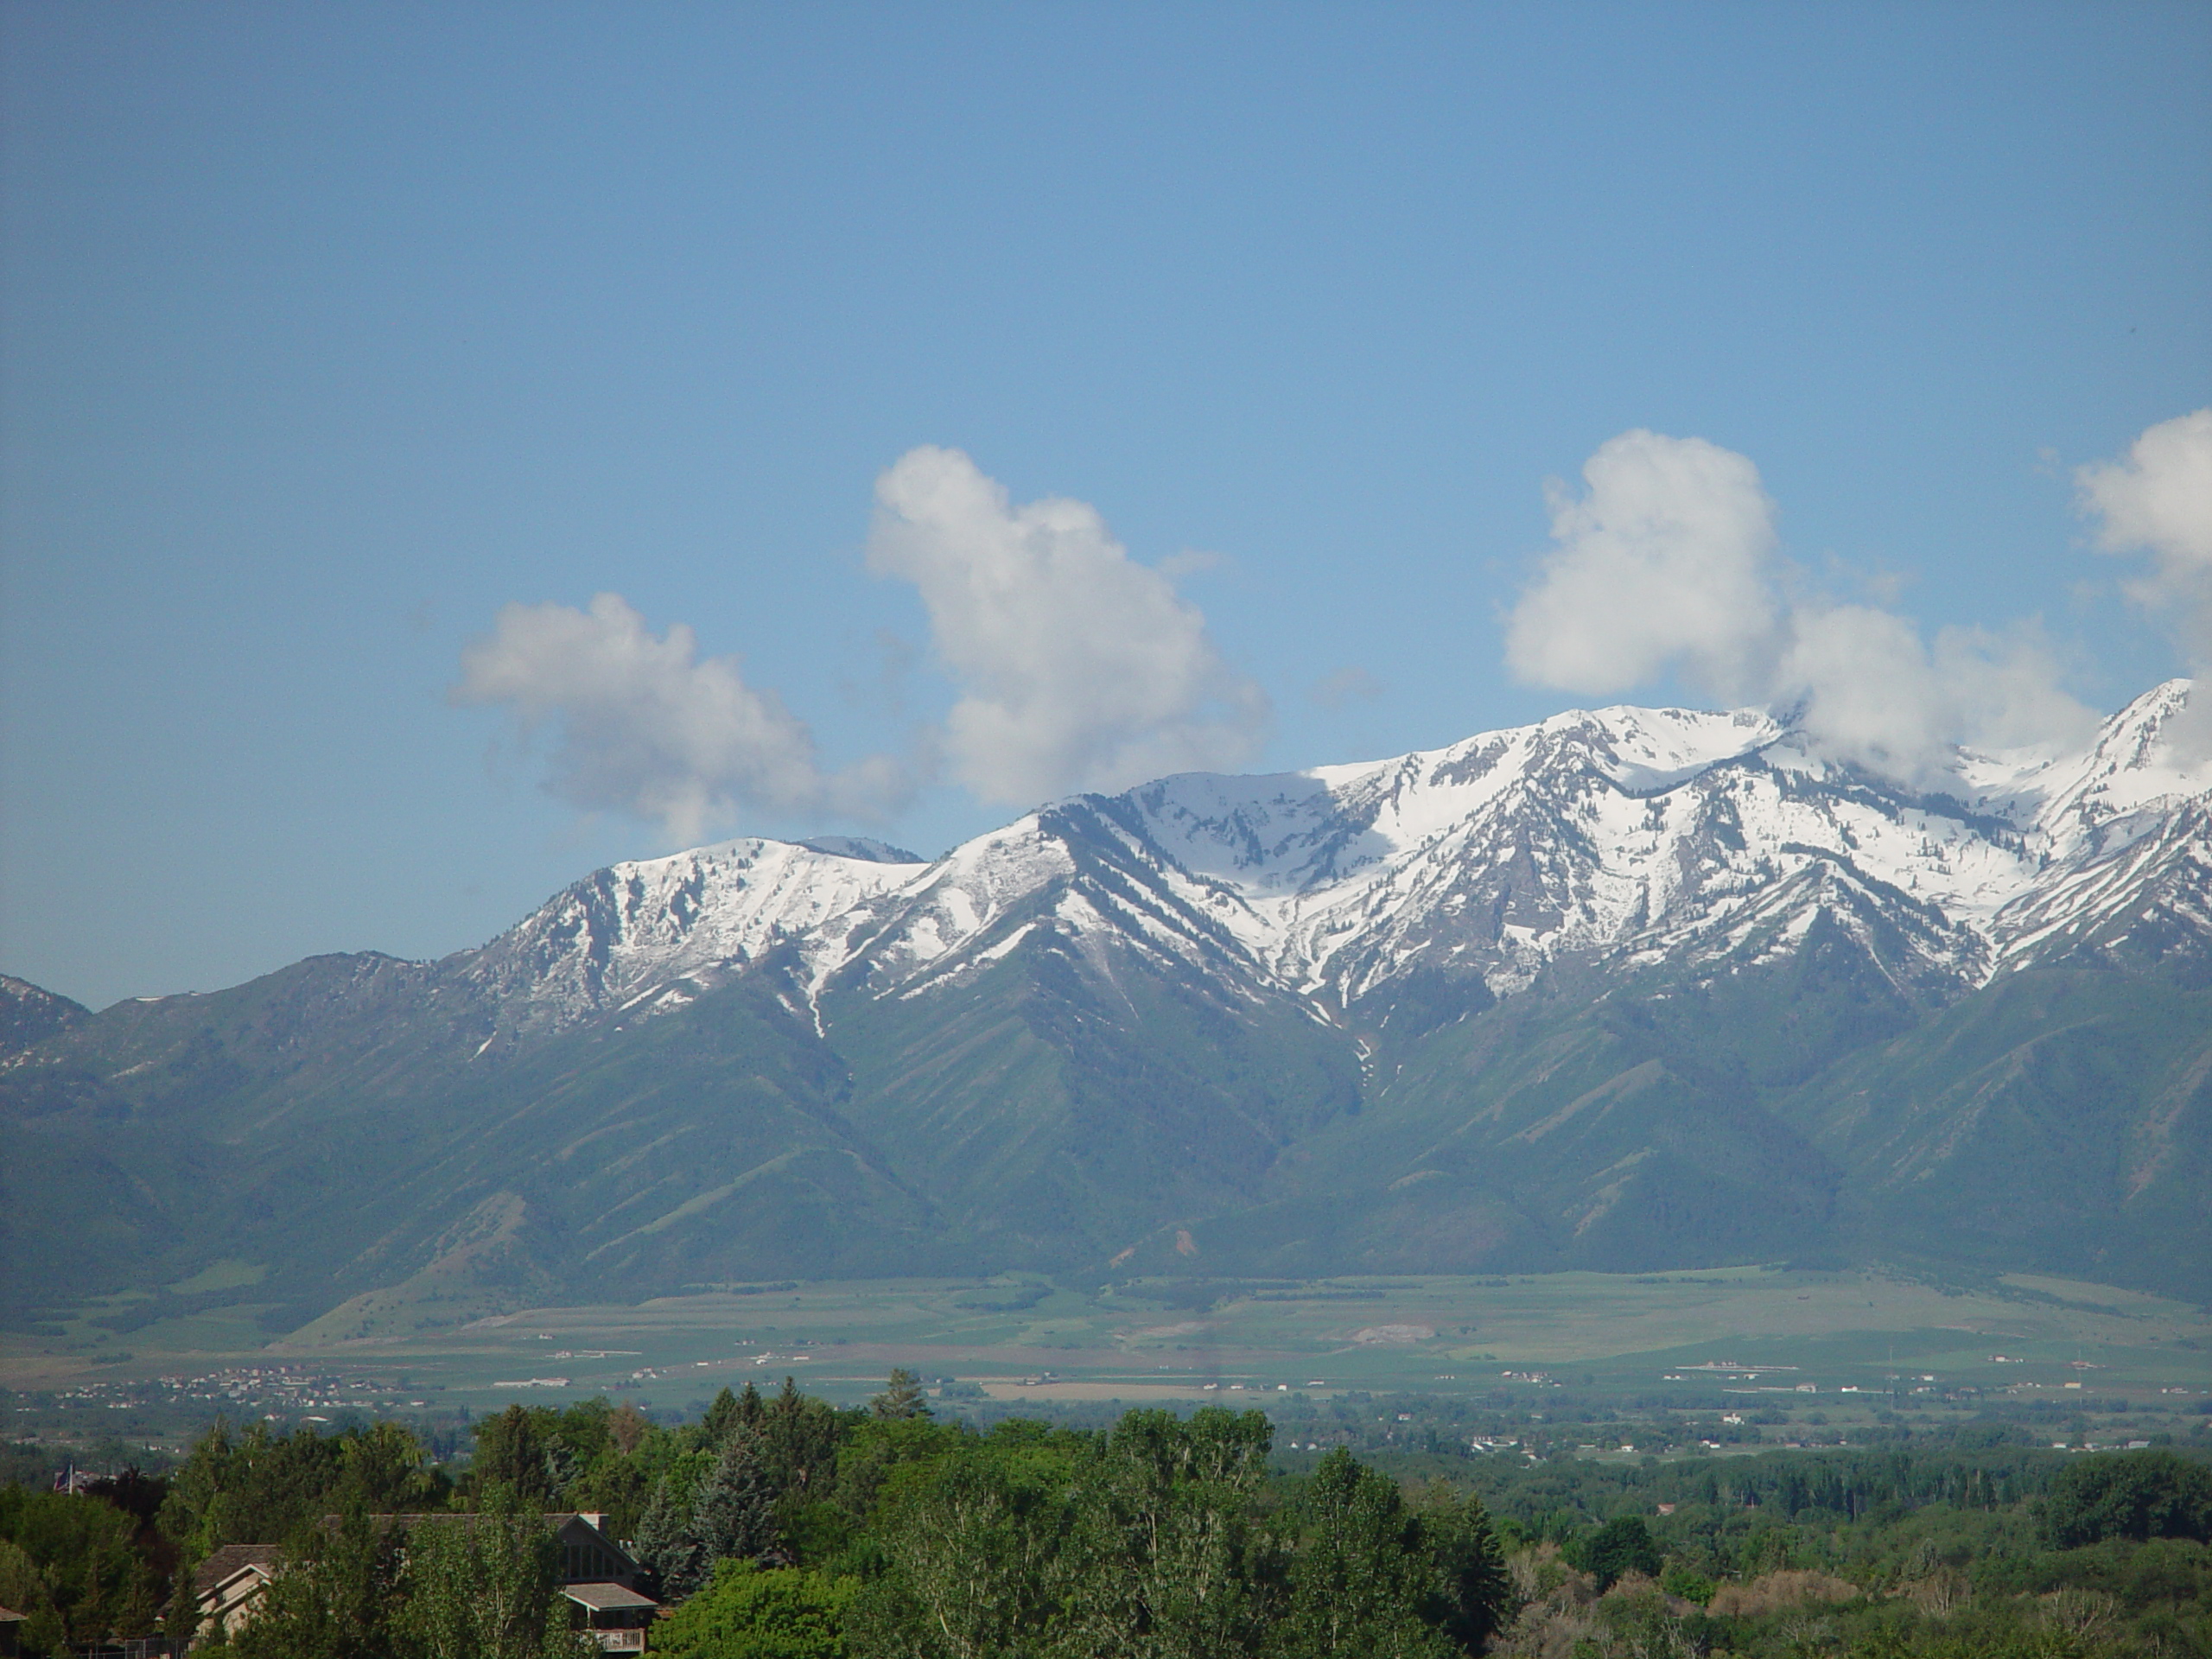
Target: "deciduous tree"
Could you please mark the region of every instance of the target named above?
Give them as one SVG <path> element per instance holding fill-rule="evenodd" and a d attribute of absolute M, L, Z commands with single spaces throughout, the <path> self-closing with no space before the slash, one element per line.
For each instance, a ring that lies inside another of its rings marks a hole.
<path fill-rule="evenodd" d="M 1447 1600 L 1441 1574 L 1425 1544 L 1419 1521 L 1411 1514 L 1395 1484 L 1362 1465 L 1340 1446 L 1322 1458 L 1306 1495 L 1307 1533 L 1292 1566 L 1290 1606 L 1276 1637 L 1276 1649 L 1286 1659 L 1448 1659 L 1454 1646 L 1423 1614 Z"/>
<path fill-rule="evenodd" d="M 408 1538 L 404 1606 L 397 1623 L 403 1646 L 414 1659 L 601 1659 L 599 1645 L 587 1633 L 571 1629 L 571 1605 L 562 1596 L 559 1545 L 541 1510 L 508 1484 L 494 1483 L 486 1487 L 476 1514 L 423 1522 Z"/>
<path fill-rule="evenodd" d="M 402 1571 L 402 1539 L 396 1527 L 374 1523 L 364 1509 L 355 1506 L 334 1528 L 315 1527 L 305 1530 L 289 1551 L 252 1613 L 231 1644 L 237 1659 L 390 1659 L 395 1643 L 392 1618 Z"/>
<path fill-rule="evenodd" d="M 846 1659 L 848 1617 L 860 1586 L 856 1580 L 795 1569 L 763 1570 L 749 1561 L 728 1560 L 717 1566 L 713 1584 L 652 1629 L 652 1649 L 677 1659 Z"/>
<path fill-rule="evenodd" d="M 1056 1650 L 1069 1656 L 1126 1656 L 1128 1659 L 1208 1659 L 1253 1650 L 1268 1612 L 1274 1564 L 1250 1523 L 1255 1495 L 1264 1480 L 1272 1430 L 1264 1414 L 1209 1408 L 1184 1422 L 1165 1411 L 1135 1411 L 1124 1417 L 1078 1479 L 1072 1534 L 1057 1574 L 1065 1606 Z"/>

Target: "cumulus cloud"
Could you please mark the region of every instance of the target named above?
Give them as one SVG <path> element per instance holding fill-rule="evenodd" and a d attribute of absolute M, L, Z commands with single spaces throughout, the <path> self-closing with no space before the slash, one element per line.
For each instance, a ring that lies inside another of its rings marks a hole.
<path fill-rule="evenodd" d="M 880 477 L 868 556 L 872 570 L 913 582 L 926 608 L 937 658 L 962 690 L 942 732 L 942 753 L 953 775 L 986 801 L 1021 805 L 1077 790 L 1110 790 L 1173 771 L 1236 767 L 1255 755 L 1268 730 L 1269 706 L 1258 687 L 1225 665 L 1198 610 L 1179 594 L 1168 574 L 1133 562 L 1090 505 L 1058 498 L 1012 505 L 1007 493 L 958 450 L 925 446 L 909 452 Z"/>
<path fill-rule="evenodd" d="M 2095 724 L 2094 715 L 2063 689 L 2063 664 L 2038 626 L 2028 622 L 2001 631 L 1953 626 L 1939 630 L 1930 648 L 1910 620 L 1867 606 L 1808 603 L 1792 607 L 1783 619 L 1784 645 L 1763 700 L 1790 712 L 1822 752 L 1912 783 L 1938 784 L 1957 744 L 1993 750 L 2032 747 L 2078 741 Z"/>
<path fill-rule="evenodd" d="M 1027 804 L 1077 790 L 1112 790 L 1172 771 L 1236 767 L 1264 741 L 1270 713 L 1264 694 L 1224 664 L 1199 612 L 1176 591 L 1174 575 L 1220 563 L 1216 555 L 1186 553 L 1155 569 L 1132 562 L 1092 506 L 1057 498 L 1018 506 L 957 450 L 921 448 L 903 457 L 880 479 L 868 561 L 875 573 L 913 582 L 928 613 L 935 657 L 961 692 L 943 726 L 917 732 L 907 760 L 877 755 L 834 772 L 823 767 L 810 729 L 772 690 L 747 684 L 734 658 L 700 658 L 693 631 L 679 623 L 658 635 L 619 594 L 600 594 L 585 610 L 558 603 L 508 605 L 489 633 L 466 646 L 451 702 L 506 709 L 526 741 L 546 740 L 549 791 L 577 806 L 658 820 L 683 842 L 759 813 L 783 818 L 885 817 L 942 768 L 985 801 Z M 880 684 L 845 686 L 847 700 L 897 714 L 912 648 L 883 634 Z"/>
<path fill-rule="evenodd" d="M 2031 625 L 1999 633 L 1951 627 L 1929 645 L 1911 621 L 1889 610 L 1796 591 L 1779 556 L 1774 509 L 1750 460 L 1708 442 L 1635 430 L 1610 440 L 1585 465 L 1582 496 L 1551 488 L 1553 547 L 1507 621 L 1507 664 L 1522 680 L 1588 694 L 1613 695 L 1673 674 L 1701 694 L 1730 702 L 1760 702 L 1789 715 L 1828 754 L 1915 783 L 1936 783 L 1955 743 L 2005 748 L 2078 737 L 2094 718 L 2061 688 L 2057 657 Z"/>
<path fill-rule="evenodd" d="M 1582 468 L 1587 492 L 1578 501 L 1556 480 L 1548 486 L 1555 548 L 1512 615 L 1507 639 L 1507 664 L 1522 679 L 1584 693 L 1609 696 L 1677 670 L 1724 698 L 1745 695 L 1769 669 L 1778 612 L 1769 569 L 1776 543 L 1772 505 L 1750 460 L 1700 439 L 1676 440 L 1639 429 L 1602 445 Z"/>
<path fill-rule="evenodd" d="M 2097 544 L 2108 554 L 2149 552 L 2154 560 L 2150 572 L 2128 583 L 2130 594 L 2167 622 L 2200 672 L 2212 664 L 2212 407 L 2150 427 L 2136 439 L 2124 459 L 2084 466 L 2075 474 L 2082 512 L 2101 520 Z"/>
<path fill-rule="evenodd" d="M 596 595 L 587 611 L 556 603 L 506 606 L 489 634 L 464 648 L 461 679 L 448 695 L 459 705 L 499 705 L 509 710 L 527 739 L 552 728 L 548 788 L 558 797 L 586 810 L 616 810 L 662 822 L 678 841 L 696 842 L 709 826 L 729 823 L 751 810 L 791 817 L 880 816 L 911 792 L 905 767 L 878 756 L 833 774 L 821 768 L 811 734 L 773 692 L 747 686 L 734 658 L 698 658 L 694 632 L 679 623 L 658 637 L 620 594 Z"/>

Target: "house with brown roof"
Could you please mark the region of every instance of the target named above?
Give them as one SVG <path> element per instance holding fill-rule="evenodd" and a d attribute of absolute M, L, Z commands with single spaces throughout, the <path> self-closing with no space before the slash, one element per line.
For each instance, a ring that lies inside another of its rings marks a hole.
<path fill-rule="evenodd" d="M 596 1512 L 550 1512 L 543 1516 L 560 1546 L 563 1595 L 572 1606 L 572 1627 L 590 1631 L 605 1651 L 643 1654 L 648 1630 L 659 1605 L 635 1589 L 642 1571 L 636 1561 L 601 1529 L 604 1516 Z M 280 1549 L 272 1544 L 228 1545 L 211 1554 L 194 1575 L 194 1586 L 200 1620 L 194 1641 L 226 1640 L 251 1617 L 267 1583 L 280 1568 Z M 397 1526 L 405 1531 L 432 1526 L 475 1527 L 481 1517 L 471 1514 L 419 1513 L 373 1516 L 371 1520 L 380 1528 Z"/>
<path fill-rule="evenodd" d="M 238 1544 L 219 1548 L 201 1562 L 193 1578 L 198 1624 L 189 1638 L 195 1645 L 200 1641 L 219 1640 L 226 1643 L 250 1619 L 267 1583 L 277 1571 L 280 1552 L 274 1544 Z"/>
<path fill-rule="evenodd" d="M 645 1651 L 647 1630 L 658 1611 L 658 1604 L 635 1589 L 643 1570 L 624 1549 L 601 1529 L 605 1517 L 602 1512 L 550 1512 L 543 1516 L 561 1547 L 563 1593 L 572 1605 L 572 1627 L 589 1631 L 606 1652 L 639 1653 Z M 380 1522 L 391 1519 L 411 1529 L 416 1525 L 475 1525 L 478 1516 L 447 1513 L 375 1517 Z"/>
<path fill-rule="evenodd" d="M 631 1588 L 612 1581 L 568 1583 L 562 1592 L 572 1605 L 572 1628 L 590 1631 L 603 1650 L 613 1653 L 645 1653 L 648 1630 L 658 1612 L 658 1603 Z"/>

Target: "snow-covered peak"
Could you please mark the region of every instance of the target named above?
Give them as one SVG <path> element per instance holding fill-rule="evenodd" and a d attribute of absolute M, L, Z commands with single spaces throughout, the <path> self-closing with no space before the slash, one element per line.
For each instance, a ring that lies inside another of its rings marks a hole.
<path fill-rule="evenodd" d="M 2205 710 L 2191 709 L 2192 681 L 2179 678 L 2166 682 L 2139 696 L 2107 721 L 2086 751 L 2054 760 L 2036 780 L 2041 788 L 2036 824 L 2055 855 L 2064 856 L 2099 836 L 2107 824 L 2147 811 L 2158 811 L 2212 791 L 2212 720 Z"/>
<path fill-rule="evenodd" d="M 1127 796 L 1160 849 L 1187 871 L 1233 889 L 1243 902 L 1224 918 L 1253 957 L 1279 981 L 1348 1004 L 1419 969 L 1479 976 L 1495 994 L 1510 994 L 1561 956 L 1745 962 L 1790 948 L 1820 912 L 1856 934 L 1899 983 L 1927 995 L 1977 982 L 2016 953 L 2028 900 L 2048 887 L 2125 905 L 2135 884 L 2098 863 L 2212 788 L 2212 768 L 2189 760 L 2172 734 L 2189 688 L 2162 686 L 2109 720 L 2088 747 L 2071 753 L 1957 754 L 1952 791 L 1929 795 L 1836 762 L 1796 731 L 1761 713 L 1617 708 L 1570 713 L 1384 761 L 1257 778 L 1185 775 L 1141 786 Z M 2050 937 L 2055 918 L 2039 913 L 2032 935 Z"/>
<path fill-rule="evenodd" d="M 758 837 L 746 837 L 653 859 L 617 863 L 579 881 L 467 959 L 465 976 L 504 1001 L 519 994 L 529 1005 L 531 1021 L 559 1023 L 642 999 L 691 1000 L 698 986 L 737 972 L 779 944 L 789 943 L 808 958 L 836 955 L 842 938 L 838 925 L 865 903 L 929 870 L 925 864 Z"/>
<path fill-rule="evenodd" d="M 1311 891 L 1422 848 L 1533 779 L 1594 774 L 1626 794 L 1643 796 L 1669 789 L 1719 762 L 1754 752 L 1780 736 L 1781 728 L 1766 715 L 1616 707 L 1562 714 L 1530 726 L 1486 732 L 1439 750 L 1415 752 L 1383 760 L 1267 775 L 1179 774 L 1128 791 L 1154 840 L 1189 870 L 1233 883 L 1256 897 Z"/>
<path fill-rule="evenodd" d="M 930 861 L 919 855 L 874 838 L 825 836 L 812 837 L 796 844 L 813 851 L 845 858 L 880 863 L 917 865 Z"/>
<path fill-rule="evenodd" d="M 2070 755 L 1957 755 L 1955 793 L 1923 794 L 1825 758 L 1798 733 L 1764 713 L 1617 707 L 1567 714 L 1382 760 L 1258 776 L 1178 773 L 1111 797 L 1078 797 L 1033 812 L 925 864 L 874 842 L 744 840 L 600 871 L 477 955 L 471 976 L 527 995 L 563 1020 L 598 1008 L 679 1001 L 784 945 L 816 994 L 831 981 L 909 996 L 1001 960 L 1039 929 L 1104 964 L 1117 949 L 1180 963 L 1236 996 L 1288 992 L 1343 1010 L 1417 974 L 1471 981 L 1510 995 L 1554 961 L 1681 962 L 1714 973 L 1791 949 L 1821 914 L 1853 935 L 1901 988 L 1939 999 L 2124 908 L 2154 875 L 2161 893 L 2198 893 L 2212 767 L 2176 741 L 2190 686 L 2176 681 L 2139 698 Z"/>
<path fill-rule="evenodd" d="M 877 978 L 886 985 L 905 983 L 988 936 L 1012 909 L 1072 875 L 1074 862 L 1064 840 L 1046 828 L 1043 814 L 1033 813 L 962 844 L 910 878 L 886 903 L 870 908 L 865 923 L 847 931 L 845 952 L 836 963 L 824 957 L 817 985 L 854 954 L 864 952 Z"/>

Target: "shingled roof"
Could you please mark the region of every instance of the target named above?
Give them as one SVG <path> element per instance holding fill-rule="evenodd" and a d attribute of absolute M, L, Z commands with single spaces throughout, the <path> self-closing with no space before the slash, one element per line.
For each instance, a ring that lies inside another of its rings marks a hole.
<path fill-rule="evenodd" d="M 243 1567 L 251 1566 L 274 1568 L 281 1551 L 273 1544 L 249 1543 L 223 1546 L 213 1551 L 201 1562 L 194 1575 L 193 1586 L 195 1596 L 203 1596 Z"/>

